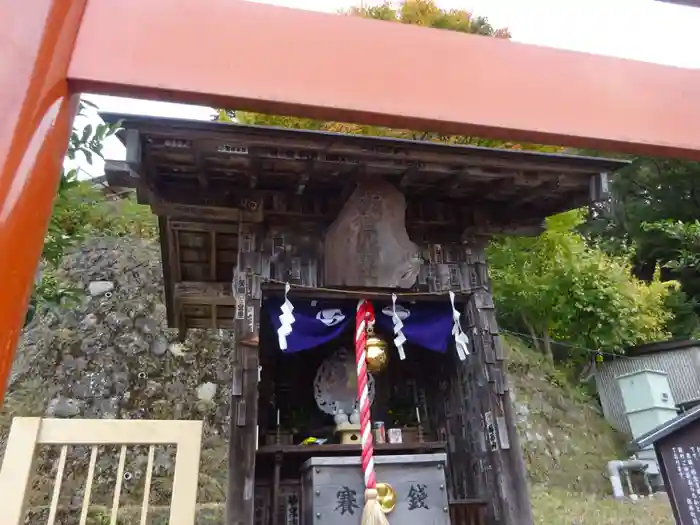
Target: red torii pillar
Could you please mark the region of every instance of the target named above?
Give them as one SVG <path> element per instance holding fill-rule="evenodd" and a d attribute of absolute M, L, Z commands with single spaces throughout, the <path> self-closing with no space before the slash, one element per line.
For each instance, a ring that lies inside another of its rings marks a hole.
<path fill-rule="evenodd" d="M 334 120 L 643 154 L 672 156 L 700 160 L 700 71 L 564 51 L 445 31 L 226 0 L 209 0 L 205 9 L 199 0 L 118 0 L 52 0 L 13 0 L 0 3 L 0 265 L 0 383 L 4 393 L 54 198 L 78 93 L 90 92 L 195 103 Z"/>

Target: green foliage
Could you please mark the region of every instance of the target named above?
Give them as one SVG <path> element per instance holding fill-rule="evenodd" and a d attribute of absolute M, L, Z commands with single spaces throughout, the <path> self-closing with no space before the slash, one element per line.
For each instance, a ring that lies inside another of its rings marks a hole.
<path fill-rule="evenodd" d="M 78 299 L 78 292 L 65 284 L 59 277 L 58 268 L 63 257 L 68 250 L 78 245 L 87 235 L 106 234 L 119 236 L 133 234 L 145 237 L 156 237 L 157 225 L 149 209 L 129 199 L 110 201 L 88 181 L 79 181 L 77 169 L 63 170 L 43 248 L 40 267 L 40 276 L 35 285 L 25 323 L 31 320 L 38 306 L 54 307 Z M 75 130 L 71 133 L 66 156 L 73 161 L 82 155 L 90 164 L 96 155 L 102 157 L 103 140 L 115 134 L 120 124 L 111 125 L 101 124 L 94 126 L 88 124 L 81 131 Z M 85 109 L 95 106 L 88 101 L 81 100 L 78 116 L 85 117 Z"/>
<path fill-rule="evenodd" d="M 696 339 L 700 338 L 700 321 L 696 312 L 698 308 L 698 301 L 694 298 L 687 295 L 681 288 L 670 290 L 665 302 L 664 308 L 674 315 L 669 319 L 666 326 L 666 331 L 670 333 L 673 338 L 692 338 Z"/>
<path fill-rule="evenodd" d="M 509 39 L 511 36 L 509 31 L 505 28 L 497 29 L 492 26 L 486 17 L 474 16 L 469 11 L 461 9 L 441 10 L 433 0 L 406 0 L 396 10 L 389 1 L 381 5 L 363 8 L 357 7 L 351 9 L 347 14 L 378 20 L 399 22 L 400 23 L 448 30 L 497 38 Z"/>
<path fill-rule="evenodd" d="M 675 282 L 661 283 L 657 278 L 646 284 L 630 276 L 630 268 L 623 258 L 609 255 L 587 244 L 584 237 L 574 231 L 583 219 L 583 211 L 575 210 L 548 218 L 546 232 L 535 238 L 505 237 L 492 242 L 488 252 L 495 297 L 500 317 L 504 326 L 527 331 L 545 355 L 552 360 L 552 340 L 562 341 L 582 349 L 569 356 L 578 361 L 591 357 L 585 349 L 601 349 L 607 351 L 621 351 L 627 346 L 665 338 L 667 324 L 673 317 L 666 307 L 670 291 L 675 288 Z"/>
<path fill-rule="evenodd" d="M 696 220 L 685 222 L 681 220 L 666 219 L 653 222 L 642 222 L 642 231 L 652 234 L 661 234 L 669 244 L 665 257 L 666 267 L 676 270 L 688 269 L 693 270 L 700 270 L 700 221 Z"/>
<path fill-rule="evenodd" d="M 78 173 L 75 169 L 63 170 L 42 254 L 42 261 L 53 266 L 57 265 L 66 250 L 80 241 L 83 237 L 89 214 L 94 207 L 99 196 L 88 186 L 78 180 Z M 100 124 L 93 128 L 89 123 L 80 132 L 75 130 L 71 133 L 66 155 L 70 160 L 76 160 L 81 154 L 91 165 L 95 155 L 102 157 L 103 141 L 117 132 L 119 124 L 112 125 Z M 89 107 L 95 108 L 94 104 L 81 99 L 78 117 L 86 117 L 85 110 Z"/>
<path fill-rule="evenodd" d="M 70 170 L 63 173 L 46 236 L 42 253 L 42 261 L 54 267 L 58 265 L 66 250 L 80 242 L 84 237 L 88 223 L 93 211 L 102 196 L 88 184 L 77 179 L 77 170 Z"/>
<path fill-rule="evenodd" d="M 34 292 L 43 298 L 44 302 L 51 304 L 63 304 L 68 300 L 72 302 L 78 302 L 79 296 L 75 289 L 71 287 L 58 277 L 55 271 L 49 269 L 44 272 Z"/>
<path fill-rule="evenodd" d="M 85 231 L 93 235 L 101 234 L 119 237 L 134 235 L 143 238 L 153 239 L 158 237 L 158 226 L 155 217 L 149 207 L 137 203 L 133 197 L 109 201 L 102 199 L 92 210 Z"/>
<path fill-rule="evenodd" d="M 93 129 L 92 124 L 87 124 L 80 132 L 73 130 L 69 139 L 69 144 L 66 155 L 71 160 L 75 160 L 79 152 L 87 159 L 88 163 L 92 164 L 94 155 L 102 156 L 103 141 L 118 130 L 119 124 L 112 125 L 104 124 L 99 124 Z M 88 108 L 97 109 L 96 105 L 89 101 L 81 99 L 77 117 L 86 117 L 85 110 Z"/>
<path fill-rule="evenodd" d="M 656 267 L 661 266 L 662 280 L 678 280 L 685 295 L 677 295 L 671 305 L 678 319 L 684 320 L 672 326 L 674 337 L 689 337 L 699 330 L 700 323 L 687 313 L 691 307 L 696 313 L 700 312 L 700 222 L 700 163 L 670 159 L 640 158 L 616 175 L 611 184 L 612 198 L 597 209 L 592 219 L 582 230 L 586 236 L 610 253 L 627 256 L 632 263 L 633 274 L 645 281 L 652 280 Z"/>

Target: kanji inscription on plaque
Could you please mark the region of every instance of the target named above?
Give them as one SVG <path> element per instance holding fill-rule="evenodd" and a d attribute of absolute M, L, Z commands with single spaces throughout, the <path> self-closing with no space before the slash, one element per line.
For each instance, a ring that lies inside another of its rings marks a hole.
<path fill-rule="evenodd" d="M 662 460 L 662 467 L 665 472 L 667 489 L 677 521 L 684 525 L 700 525 L 700 437 L 697 431 L 697 423 L 692 423 L 686 427 L 677 431 L 656 444 L 657 454 Z"/>
<path fill-rule="evenodd" d="M 429 509 L 427 502 L 428 495 L 426 490 L 427 486 L 426 484 L 416 483 L 411 485 L 407 495 L 408 505 L 408 510 L 411 511 L 418 509 Z"/>
<path fill-rule="evenodd" d="M 335 510 L 342 515 L 347 514 L 353 515 L 359 508 L 357 501 L 357 491 L 343 485 L 336 493 L 337 503 Z"/>
<path fill-rule="evenodd" d="M 682 481 L 684 494 L 679 494 L 679 498 L 684 498 L 685 509 L 690 518 L 692 525 L 700 525 L 700 479 L 698 475 L 698 459 L 700 459 L 700 447 L 694 446 L 674 446 L 671 450 L 673 461 L 667 468 L 675 470 L 676 476 Z"/>
<path fill-rule="evenodd" d="M 390 485 L 395 495 L 389 519 L 389 523 L 404 525 L 450 525 L 449 503 L 447 497 L 445 474 L 445 454 L 417 454 L 407 455 L 377 456 L 375 469 L 377 480 Z M 359 525 L 365 503 L 365 489 L 360 457 L 313 457 L 306 462 L 303 471 L 302 491 L 304 504 L 302 511 L 305 517 L 301 522 L 310 525 Z"/>

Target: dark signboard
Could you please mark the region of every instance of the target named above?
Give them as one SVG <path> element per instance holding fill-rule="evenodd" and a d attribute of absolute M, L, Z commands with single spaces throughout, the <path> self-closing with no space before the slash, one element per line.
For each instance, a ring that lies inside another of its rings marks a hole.
<path fill-rule="evenodd" d="M 658 441 L 655 445 L 665 483 L 676 520 L 678 525 L 700 525 L 700 420 L 696 420 Z"/>

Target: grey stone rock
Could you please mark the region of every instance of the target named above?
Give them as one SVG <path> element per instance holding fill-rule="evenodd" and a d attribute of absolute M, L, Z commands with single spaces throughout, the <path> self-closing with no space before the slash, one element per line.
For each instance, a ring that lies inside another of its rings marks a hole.
<path fill-rule="evenodd" d="M 59 397 L 53 399 L 50 401 L 45 414 L 50 417 L 63 418 L 75 417 L 81 414 L 82 404 L 79 400 L 65 397 Z"/>
<path fill-rule="evenodd" d="M 96 398 L 89 407 L 85 410 L 85 417 L 91 418 L 114 419 L 118 417 L 119 411 L 119 400 L 116 398 Z"/>
<path fill-rule="evenodd" d="M 158 330 L 158 322 L 154 319 L 147 317 L 139 317 L 134 321 L 134 325 L 136 329 L 144 333 L 151 334 L 155 334 Z"/>
<path fill-rule="evenodd" d="M 79 399 L 91 399 L 104 397 L 105 395 L 109 395 L 111 388 L 111 381 L 104 371 L 98 371 L 85 374 L 80 380 L 71 387 L 72 392 L 75 397 Z"/>
<path fill-rule="evenodd" d="M 93 281 L 89 283 L 88 288 L 90 295 L 94 296 L 103 295 L 112 292 L 114 289 L 114 283 L 110 281 Z"/>
<path fill-rule="evenodd" d="M 168 341 L 163 338 L 156 338 L 151 345 L 150 349 L 153 355 L 159 357 L 165 355 L 168 350 L 169 346 Z"/>
<path fill-rule="evenodd" d="M 120 312 L 116 312 L 112 311 L 105 318 L 105 322 L 110 329 L 115 330 L 123 330 L 130 327 L 131 323 L 131 319 L 126 315 Z"/>
<path fill-rule="evenodd" d="M 181 357 L 185 354 L 185 350 L 182 344 L 178 343 L 173 343 L 167 348 L 169 349 L 171 354 L 172 354 L 176 357 Z"/>
<path fill-rule="evenodd" d="M 213 401 L 217 391 L 217 385 L 211 382 L 207 382 L 200 385 L 197 389 L 197 396 L 200 401 L 209 402 Z"/>
<path fill-rule="evenodd" d="M 92 313 L 89 313 L 83 318 L 79 325 L 81 330 L 88 330 L 96 326 L 98 322 L 97 316 Z"/>

